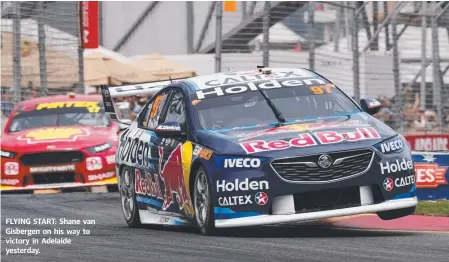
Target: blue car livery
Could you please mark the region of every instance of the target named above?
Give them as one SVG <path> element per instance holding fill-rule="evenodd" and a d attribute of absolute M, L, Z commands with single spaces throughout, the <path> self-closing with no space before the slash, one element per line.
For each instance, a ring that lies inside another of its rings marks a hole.
<path fill-rule="evenodd" d="M 176 80 L 136 85 L 101 88 L 106 110 L 115 121 L 122 122 L 117 116 L 113 98 L 146 95 L 151 97 L 133 122 L 121 132 L 116 157 L 116 164 L 123 214 L 128 225 L 134 227 L 143 224 L 196 225 L 204 235 L 216 233 L 218 228 L 251 226 L 317 220 L 332 217 L 365 213 L 377 213 L 381 219 L 395 219 L 413 213 L 417 202 L 415 195 L 415 177 L 411 152 L 404 137 L 371 116 L 380 110 L 380 103 L 373 99 L 363 99 L 358 104 L 327 79 L 310 70 L 288 68 L 272 69 L 262 67 L 251 71 L 221 73 Z"/>

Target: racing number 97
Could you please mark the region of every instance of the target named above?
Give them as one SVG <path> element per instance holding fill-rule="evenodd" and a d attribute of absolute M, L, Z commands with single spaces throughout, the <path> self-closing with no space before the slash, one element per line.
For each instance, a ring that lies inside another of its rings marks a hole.
<path fill-rule="evenodd" d="M 151 119 L 155 117 L 157 113 L 159 106 L 162 100 L 162 96 L 160 95 L 157 97 L 156 98 L 152 107 L 152 109 L 150 113 L 150 117 Z"/>
<path fill-rule="evenodd" d="M 314 86 L 310 87 L 310 92 L 311 90 L 314 94 L 319 95 L 324 94 L 328 94 L 332 93 L 332 88 L 336 88 L 335 87 L 334 85 L 325 85 L 321 86 Z"/>

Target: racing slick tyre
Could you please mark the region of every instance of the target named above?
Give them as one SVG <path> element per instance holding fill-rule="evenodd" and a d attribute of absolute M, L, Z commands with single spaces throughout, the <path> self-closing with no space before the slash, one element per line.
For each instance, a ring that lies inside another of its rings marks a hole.
<path fill-rule="evenodd" d="M 140 227 L 141 225 L 137 204 L 135 197 L 135 185 L 134 187 L 135 180 L 129 167 L 124 167 L 120 173 L 120 184 L 119 188 L 121 201 L 122 210 L 124 215 L 125 220 L 129 227 Z"/>
<path fill-rule="evenodd" d="M 412 207 L 400 209 L 388 211 L 378 212 L 377 215 L 383 220 L 390 220 L 395 219 L 409 215 L 414 213 L 416 206 Z"/>
<path fill-rule="evenodd" d="M 211 191 L 210 184 L 206 171 L 203 167 L 199 167 L 196 172 L 195 176 L 194 189 L 193 191 L 194 201 L 195 217 L 197 225 L 200 231 L 204 235 L 212 235 L 216 234 L 216 229 L 214 223 L 214 215 L 212 211 L 211 195 Z"/>

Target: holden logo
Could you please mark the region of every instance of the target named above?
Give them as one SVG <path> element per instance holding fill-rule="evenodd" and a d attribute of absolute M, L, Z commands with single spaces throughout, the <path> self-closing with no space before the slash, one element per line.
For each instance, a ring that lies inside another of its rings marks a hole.
<path fill-rule="evenodd" d="M 255 198 L 255 202 L 259 205 L 265 205 L 268 201 L 268 197 L 266 193 L 264 192 L 258 192 L 257 194 L 256 192 Z"/>
<path fill-rule="evenodd" d="M 332 160 L 330 156 L 325 154 L 324 154 L 320 156 L 318 160 L 318 165 L 323 168 L 329 168 L 331 166 L 332 162 Z"/>
<path fill-rule="evenodd" d="M 393 189 L 393 179 L 389 177 L 385 179 L 383 183 L 383 186 L 385 190 L 389 192 L 390 191 Z"/>
<path fill-rule="evenodd" d="M 48 148 L 46 149 L 56 149 L 56 146 L 52 145 L 50 145 L 46 147 Z"/>

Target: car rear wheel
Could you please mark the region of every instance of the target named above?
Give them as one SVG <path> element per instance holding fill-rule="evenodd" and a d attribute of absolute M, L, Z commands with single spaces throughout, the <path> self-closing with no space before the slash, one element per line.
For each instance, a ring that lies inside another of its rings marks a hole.
<path fill-rule="evenodd" d="M 121 205 L 125 220 L 130 227 L 139 227 L 141 224 L 137 204 L 135 199 L 135 195 L 134 188 L 135 190 L 134 182 L 135 180 L 129 167 L 122 168 L 120 175 L 120 185 L 119 189 L 121 198 Z"/>
<path fill-rule="evenodd" d="M 194 185 L 194 202 L 195 216 L 198 228 L 203 235 L 212 235 L 216 233 L 216 230 L 214 224 L 214 219 L 212 209 L 210 184 L 206 172 L 202 166 L 196 172 L 195 180 Z"/>
<path fill-rule="evenodd" d="M 400 218 L 405 216 L 410 215 L 414 213 L 416 206 L 412 207 L 400 209 L 388 211 L 378 212 L 377 215 L 383 220 L 390 220 Z"/>

